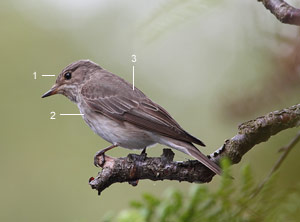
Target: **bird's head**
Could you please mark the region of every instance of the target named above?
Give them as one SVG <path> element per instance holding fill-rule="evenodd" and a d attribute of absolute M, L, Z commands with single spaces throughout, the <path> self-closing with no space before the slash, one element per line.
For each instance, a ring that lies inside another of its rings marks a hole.
<path fill-rule="evenodd" d="M 70 99 L 71 101 L 76 102 L 78 101 L 78 94 L 81 87 L 85 82 L 89 80 L 92 75 L 98 70 L 102 68 L 101 67 L 95 63 L 89 60 L 80 60 L 73 63 L 72 63 L 63 69 L 62 71 L 58 76 L 55 83 L 50 90 L 43 94 L 42 98 L 57 94 L 61 94 L 64 95 Z"/>

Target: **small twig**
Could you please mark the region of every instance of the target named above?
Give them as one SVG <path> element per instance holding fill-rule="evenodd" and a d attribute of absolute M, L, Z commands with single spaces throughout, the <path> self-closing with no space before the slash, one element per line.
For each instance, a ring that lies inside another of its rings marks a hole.
<path fill-rule="evenodd" d="M 300 140 L 300 130 L 295 137 L 291 140 L 289 144 L 284 147 L 283 147 L 278 150 L 283 152 L 282 154 L 277 161 L 271 170 L 268 175 L 262 182 L 258 187 L 254 193 L 253 192 L 252 198 L 254 198 L 263 188 L 265 184 L 269 181 L 272 176 L 279 168 L 282 164 L 283 162 L 286 158 L 289 153 L 292 149 Z"/>
<path fill-rule="evenodd" d="M 263 4 L 277 19 L 283 23 L 295 25 L 300 26 L 300 9 L 295 8 L 284 1 L 282 0 L 258 0 L 258 1 L 263 3 Z"/>
<path fill-rule="evenodd" d="M 299 141 L 300 139 L 300 131 L 296 134 L 296 138 L 295 136 L 292 141 L 291 140 L 289 144 L 285 146 L 280 148 L 278 151 L 279 152 L 283 152 L 290 148 L 291 147 L 295 146 Z"/>
<path fill-rule="evenodd" d="M 271 170 L 268 175 L 257 188 L 257 189 L 253 191 L 253 192 L 249 198 L 249 201 L 256 197 L 261 191 L 265 185 L 270 179 L 271 177 L 275 172 L 280 167 L 282 163 L 286 158 L 288 154 L 295 145 L 299 142 L 300 138 L 300 130 L 297 135 L 293 138 L 289 144 L 284 147 L 283 147 L 279 150 L 283 150 L 284 152 L 279 158 Z M 246 209 L 252 213 L 253 215 L 254 213 L 250 208 L 249 210 L 248 205 L 247 203 L 243 203 L 241 207 L 236 214 L 236 215 L 240 215 L 240 213 Z"/>

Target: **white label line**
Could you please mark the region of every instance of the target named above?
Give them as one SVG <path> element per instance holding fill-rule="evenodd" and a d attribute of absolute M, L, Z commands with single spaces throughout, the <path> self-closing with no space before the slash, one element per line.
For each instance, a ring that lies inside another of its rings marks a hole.
<path fill-rule="evenodd" d="M 134 72 L 135 70 L 134 69 L 135 67 L 133 65 L 133 71 L 132 69 L 133 73 L 132 75 L 133 81 L 133 91 L 134 89 L 134 80 L 135 76 L 134 75 L 135 73 Z"/>
<path fill-rule="evenodd" d="M 59 114 L 62 116 L 70 116 L 74 115 L 74 116 L 78 115 L 83 116 L 85 114 Z"/>
<path fill-rule="evenodd" d="M 54 75 L 41 75 L 44 77 L 52 77 L 56 75 Z"/>

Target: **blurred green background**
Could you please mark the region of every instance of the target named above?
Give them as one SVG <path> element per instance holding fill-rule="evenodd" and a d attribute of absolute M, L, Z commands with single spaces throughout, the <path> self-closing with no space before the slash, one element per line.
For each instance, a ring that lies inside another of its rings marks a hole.
<path fill-rule="evenodd" d="M 136 188 L 126 184 L 116 184 L 104 191 L 100 197 L 88 185 L 88 178 L 96 175 L 99 170 L 93 166 L 93 154 L 109 144 L 94 134 L 79 116 L 58 117 L 50 121 L 50 112 L 63 113 L 78 113 L 77 107 L 61 95 L 41 100 L 41 95 L 53 85 L 56 77 L 41 77 L 42 74 L 58 74 L 68 64 L 79 59 L 90 59 L 107 69 L 131 82 L 132 54 L 137 54 L 135 85 L 155 101 L 167 109 L 185 129 L 205 142 L 208 147 L 203 152 L 210 153 L 223 144 L 224 140 L 235 135 L 238 124 L 269 112 L 299 103 L 300 81 L 299 28 L 282 24 L 260 4 L 254 0 L 212 1 L 140 1 L 102 0 L 73 1 L 69 0 L 15 1 L 0 1 L 1 95 L 0 168 L 1 175 L 0 202 L 0 221 L 99 221 L 108 211 L 117 212 L 127 207 L 130 200 L 139 199 L 141 193 L 148 192 L 158 195 L 170 186 L 187 191 L 191 184 L 165 181 L 161 182 L 141 181 Z M 239 165 L 232 166 L 235 173 L 241 164 L 250 163 L 258 179 L 264 177 L 278 157 L 277 149 L 289 142 L 299 129 L 290 129 L 251 150 Z M 290 185 L 299 183 L 298 171 L 300 150 L 295 148 L 280 170 L 278 189 L 288 189 Z M 111 156 L 125 156 L 131 151 L 123 149 L 116 149 L 109 152 Z M 159 156 L 163 150 L 158 146 L 147 151 L 150 156 Z M 182 160 L 188 159 L 186 155 L 176 152 L 176 158 Z M 216 177 L 208 186 L 213 187 L 218 184 L 220 178 Z M 37 72 L 37 79 L 32 75 Z"/>

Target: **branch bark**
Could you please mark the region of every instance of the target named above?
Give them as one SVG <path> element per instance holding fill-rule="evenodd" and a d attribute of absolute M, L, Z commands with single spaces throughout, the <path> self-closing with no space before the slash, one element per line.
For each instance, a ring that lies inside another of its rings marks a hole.
<path fill-rule="evenodd" d="M 96 178 L 91 178 L 89 183 L 93 189 L 98 190 L 99 196 L 102 191 L 114 183 L 120 182 L 127 182 L 135 186 L 140 179 L 149 179 L 154 181 L 161 180 L 173 180 L 193 182 L 204 183 L 210 182 L 215 174 L 199 162 L 195 160 L 183 161 L 173 161 L 174 153 L 169 149 L 164 149 L 163 153 L 161 157 L 148 157 L 144 154 L 140 155 L 130 154 L 126 157 L 120 158 L 114 158 L 104 155 L 98 164 L 103 168 L 98 174 Z M 269 113 L 266 115 L 241 124 L 238 128 L 238 133 L 230 139 L 226 140 L 224 145 L 212 154 L 211 153 L 210 158 L 217 163 L 223 157 L 229 158 L 234 165 L 241 161 L 243 155 L 256 145 L 267 140 L 272 136 L 286 129 L 296 127 L 300 125 L 300 104 L 282 110 Z"/>
<path fill-rule="evenodd" d="M 283 23 L 295 25 L 300 26 L 300 9 L 295 8 L 284 1 L 282 0 L 257 0 L 260 2 L 273 14 L 274 14 L 277 19 Z"/>

